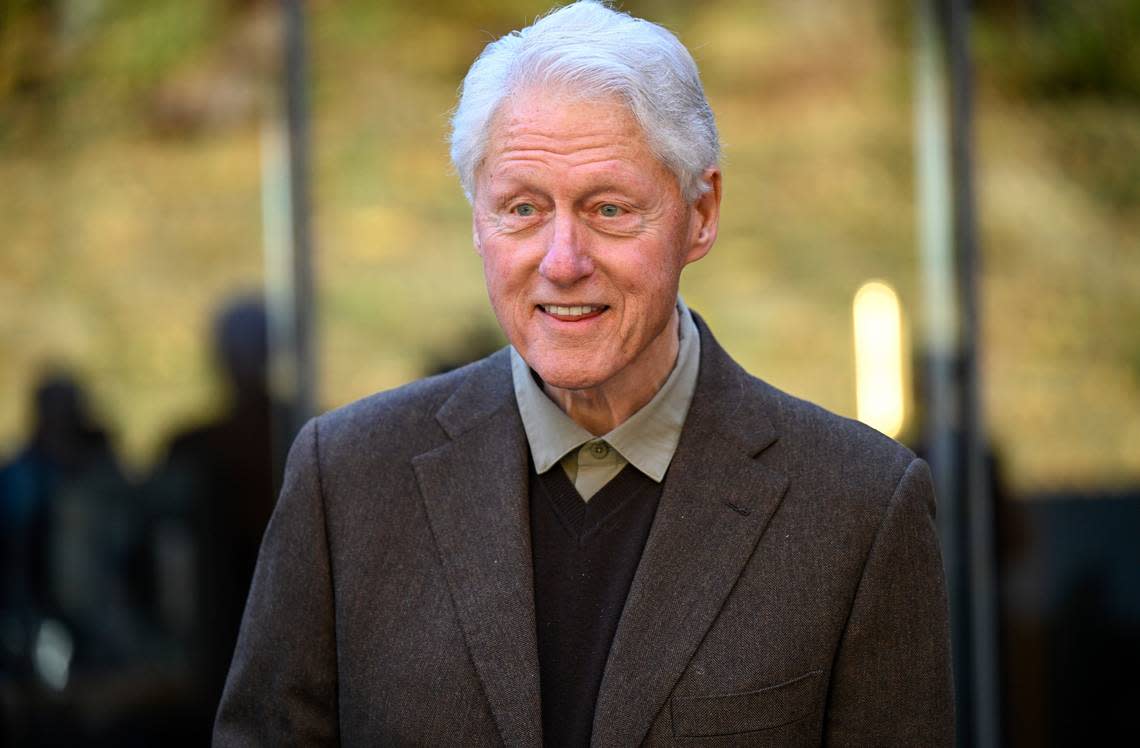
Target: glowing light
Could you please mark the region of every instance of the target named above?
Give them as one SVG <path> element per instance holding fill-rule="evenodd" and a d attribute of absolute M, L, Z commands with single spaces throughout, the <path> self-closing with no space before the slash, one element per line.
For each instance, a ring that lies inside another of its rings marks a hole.
<path fill-rule="evenodd" d="M 901 310 L 898 296 L 890 286 L 880 281 L 872 281 L 863 285 L 855 295 L 853 309 L 856 364 L 857 418 L 894 439 L 901 432 L 905 416 L 903 380 L 903 355 Z"/>

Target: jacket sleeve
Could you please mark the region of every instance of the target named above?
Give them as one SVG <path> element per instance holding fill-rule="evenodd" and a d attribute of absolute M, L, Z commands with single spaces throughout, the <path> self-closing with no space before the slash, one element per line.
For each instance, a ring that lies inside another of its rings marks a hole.
<path fill-rule="evenodd" d="M 289 452 L 282 491 L 263 540 L 235 652 L 214 725 L 214 746 L 322 746 L 338 744 L 337 684 L 332 577 L 320 475 L 317 426 L 315 419 L 302 429 Z"/>
<path fill-rule="evenodd" d="M 902 745 L 947 746 L 954 745 L 954 710 L 948 615 L 944 575 L 934 519 L 935 503 L 930 472 L 925 462 L 916 458 L 907 467 L 892 496 L 870 551 L 835 660 L 830 687 L 824 737 L 828 745 Z"/>

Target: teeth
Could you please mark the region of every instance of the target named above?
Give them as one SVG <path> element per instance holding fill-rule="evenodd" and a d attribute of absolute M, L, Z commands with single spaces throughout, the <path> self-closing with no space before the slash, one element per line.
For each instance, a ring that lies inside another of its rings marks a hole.
<path fill-rule="evenodd" d="M 546 312 L 553 315 L 574 317 L 575 316 L 583 316 L 587 314 L 593 313 L 604 308 L 601 306 L 585 305 L 577 306 L 563 306 L 548 304 L 543 304 L 542 307 Z"/>

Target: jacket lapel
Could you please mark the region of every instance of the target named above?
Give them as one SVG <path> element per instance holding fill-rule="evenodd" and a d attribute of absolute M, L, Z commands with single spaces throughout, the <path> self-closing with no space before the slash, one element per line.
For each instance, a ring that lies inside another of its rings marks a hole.
<path fill-rule="evenodd" d="M 436 417 L 452 441 L 412 459 L 425 508 L 467 644 L 504 742 L 508 745 L 541 745 L 542 736 L 529 522 L 527 448 L 524 430 L 514 401 L 508 358 L 503 351 L 481 364 L 442 407 Z"/>
<path fill-rule="evenodd" d="M 727 597 L 786 490 L 786 478 L 754 458 L 778 437 L 764 410 L 764 385 L 750 377 L 727 356 L 697 317 L 701 338 L 701 366 L 697 388 L 680 442 L 667 476 L 660 504 L 612 644 L 595 711 L 593 746 L 639 745 Z"/>

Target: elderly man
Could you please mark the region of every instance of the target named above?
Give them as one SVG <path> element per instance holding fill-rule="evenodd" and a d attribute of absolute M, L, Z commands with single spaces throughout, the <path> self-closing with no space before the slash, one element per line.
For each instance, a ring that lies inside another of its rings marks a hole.
<path fill-rule="evenodd" d="M 953 721 L 946 607 L 928 471 L 909 451 L 877 433 L 780 392 L 740 370 L 677 295 L 682 268 L 707 254 L 717 235 L 721 188 L 716 127 L 691 56 L 667 30 L 592 2 L 579 1 L 489 45 L 468 72 L 455 118 L 451 154 L 473 208 L 474 239 L 495 313 L 512 346 L 470 366 L 361 401 L 309 422 L 293 446 L 283 491 L 265 539 L 214 735 L 218 745 L 438 745 L 837 744 L 948 745 Z"/>

